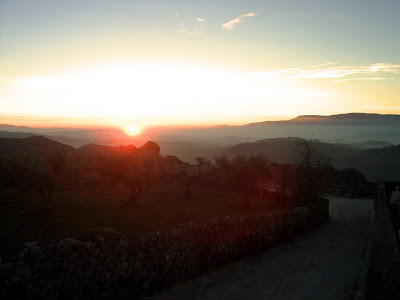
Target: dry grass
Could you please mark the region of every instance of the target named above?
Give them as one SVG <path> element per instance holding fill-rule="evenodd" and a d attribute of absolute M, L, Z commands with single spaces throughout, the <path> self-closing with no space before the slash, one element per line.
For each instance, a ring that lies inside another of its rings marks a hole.
<path fill-rule="evenodd" d="M 72 236 L 77 237 L 93 232 L 98 232 L 103 235 L 135 233 L 164 230 L 179 224 L 229 215 L 243 215 L 263 213 L 277 206 L 275 199 L 266 197 L 261 200 L 259 194 L 250 195 L 251 208 L 247 209 L 242 209 L 240 195 L 229 187 L 196 185 L 192 187 L 192 198 L 188 199 L 184 196 L 183 187 L 176 185 L 168 185 L 164 184 L 156 187 L 142 195 L 137 206 L 128 208 L 121 205 L 128 199 L 128 192 L 120 188 L 107 189 L 103 188 L 95 189 L 65 190 L 56 192 L 51 206 L 52 211 L 43 211 L 40 205 L 39 193 L 20 194 L 14 190 L 1 191 L 0 196 L 0 251 L 5 251 L 14 247 L 22 246 L 25 241 L 31 241 L 53 239 Z"/>

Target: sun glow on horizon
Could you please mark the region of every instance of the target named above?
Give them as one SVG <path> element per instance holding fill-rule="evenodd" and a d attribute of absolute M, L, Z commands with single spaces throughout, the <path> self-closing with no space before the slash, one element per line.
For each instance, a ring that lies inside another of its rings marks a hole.
<path fill-rule="evenodd" d="M 142 127 L 141 129 L 138 124 L 133 122 L 124 127 L 124 131 L 130 136 L 135 136 L 139 135 L 142 131 Z"/>
<path fill-rule="evenodd" d="M 265 78 L 253 72 L 235 71 L 208 67 L 190 66 L 182 66 L 165 63 L 118 62 L 103 64 L 41 76 L 36 76 L 16 79 L 3 93 L 4 102 L 3 109 L 5 113 L 11 114 L 15 113 L 59 117 L 75 116 L 79 118 L 101 118 L 115 121 L 132 118 L 140 118 L 148 125 L 171 123 L 214 123 L 218 124 L 247 119 L 251 120 L 251 116 L 260 116 L 260 111 L 269 116 L 292 115 L 301 114 L 301 109 L 306 106 L 321 110 L 329 100 L 333 105 L 337 100 L 338 93 L 314 87 L 299 84 L 290 79 L 272 78 Z M 140 128 L 124 129 L 131 134 L 137 134 Z M 324 103 L 314 103 L 319 98 L 324 98 Z"/>

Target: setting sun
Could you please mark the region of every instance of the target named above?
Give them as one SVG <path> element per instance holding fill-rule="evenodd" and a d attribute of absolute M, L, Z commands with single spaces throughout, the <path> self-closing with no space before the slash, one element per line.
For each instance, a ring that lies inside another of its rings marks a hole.
<path fill-rule="evenodd" d="M 141 130 L 141 128 L 135 123 L 131 123 L 124 128 L 125 132 L 129 135 L 132 136 L 140 134 Z"/>

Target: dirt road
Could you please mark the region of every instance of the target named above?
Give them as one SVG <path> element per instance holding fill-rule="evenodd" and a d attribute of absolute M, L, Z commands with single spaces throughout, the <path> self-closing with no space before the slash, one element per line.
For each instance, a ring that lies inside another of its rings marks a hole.
<path fill-rule="evenodd" d="M 365 257 L 369 236 L 370 213 L 373 208 L 373 200 L 336 198 L 330 197 L 330 212 L 331 220 L 320 228 L 288 243 L 280 245 L 260 255 L 245 259 L 202 276 L 194 280 L 176 286 L 166 291 L 152 297 L 152 299 L 292 299 L 353 299 L 355 295 L 360 289 L 360 277 L 366 262 Z"/>

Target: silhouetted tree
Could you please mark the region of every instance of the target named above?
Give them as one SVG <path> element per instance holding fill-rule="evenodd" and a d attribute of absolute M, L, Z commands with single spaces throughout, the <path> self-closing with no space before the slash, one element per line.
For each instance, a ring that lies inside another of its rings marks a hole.
<path fill-rule="evenodd" d="M 250 204 L 248 197 L 249 192 L 255 189 L 257 182 L 262 178 L 266 178 L 269 174 L 269 161 L 264 155 L 260 154 L 258 155 L 251 155 L 247 158 L 242 155 L 236 155 L 234 158 L 230 159 L 225 156 L 222 156 L 215 159 L 215 166 L 216 170 L 220 175 L 220 177 L 223 181 L 228 182 L 241 191 L 242 207 L 248 208 Z"/>
<path fill-rule="evenodd" d="M 83 171 L 81 166 L 78 161 L 73 161 L 69 160 L 64 169 L 60 180 L 62 185 L 67 188 L 74 189 L 78 187 L 81 183 L 83 180 Z"/>
<path fill-rule="evenodd" d="M 274 180 L 276 181 L 277 185 L 276 197 L 282 207 L 287 208 L 292 208 L 294 204 L 297 193 L 297 169 L 298 169 L 296 165 L 288 164 L 281 164 L 275 166 L 275 176 Z"/>
<path fill-rule="evenodd" d="M 183 186 L 185 195 L 187 199 L 191 199 L 192 198 L 191 187 L 193 185 L 194 181 L 194 177 L 189 174 L 188 174 L 187 170 L 183 169 L 182 169 L 178 171 L 177 176 L 178 179 L 181 185 Z"/>
<path fill-rule="evenodd" d="M 215 169 L 215 173 L 217 174 L 219 181 L 224 182 L 228 182 L 232 181 L 232 175 L 230 174 L 231 164 L 229 158 L 223 155 L 215 158 L 215 163 L 214 167 Z"/>
<path fill-rule="evenodd" d="M 3 187 L 14 188 L 22 192 L 29 192 L 31 189 L 40 192 L 43 207 L 47 209 L 49 208 L 56 185 L 56 181 L 48 165 L 41 159 L 33 155 L 28 154 L 24 152 L 16 152 L 8 154 L 3 154 L 0 159 L 0 176 Z"/>
<path fill-rule="evenodd" d="M 292 148 L 296 156 L 296 160 L 298 165 L 297 178 L 297 195 L 298 205 L 308 205 L 313 203 L 319 199 L 325 191 L 327 184 L 327 176 L 328 172 L 331 168 L 330 163 L 330 158 L 326 157 L 321 150 L 319 140 L 310 138 L 312 139 L 298 139 L 294 146 Z"/>
<path fill-rule="evenodd" d="M 367 194 L 367 180 L 363 174 L 359 171 L 355 169 L 349 168 L 345 169 L 336 171 L 337 175 L 337 180 L 340 185 L 346 187 L 351 198 Z"/>
<path fill-rule="evenodd" d="M 133 206 L 137 205 L 137 201 L 143 192 L 148 189 L 161 179 L 163 171 L 163 165 L 158 153 L 152 152 L 147 152 L 146 151 L 142 152 L 134 153 L 123 158 L 123 162 L 127 169 L 125 174 L 122 178 L 121 182 L 130 189 L 130 195 L 128 200 L 123 205 Z"/>
<path fill-rule="evenodd" d="M 206 158 L 202 157 L 196 157 L 196 162 L 198 165 L 202 165 L 207 163 L 207 162 Z"/>
<path fill-rule="evenodd" d="M 65 151 L 57 150 L 51 153 L 50 153 L 48 157 L 47 158 L 47 162 L 49 166 L 51 171 L 56 177 L 60 176 L 63 171 L 64 171 L 67 161 L 67 155 Z"/>

